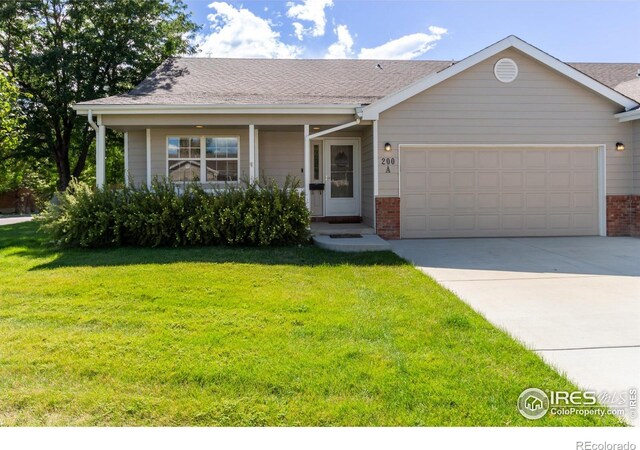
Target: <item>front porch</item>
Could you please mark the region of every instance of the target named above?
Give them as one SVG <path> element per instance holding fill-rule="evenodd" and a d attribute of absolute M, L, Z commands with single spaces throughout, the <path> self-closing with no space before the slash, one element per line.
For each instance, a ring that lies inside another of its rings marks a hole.
<path fill-rule="evenodd" d="M 359 222 L 365 227 L 374 227 L 374 141 L 373 124 L 358 119 L 345 122 L 343 117 L 321 117 L 316 124 L 263 123 L 235 124 L 230 121 L 231 117 L 193 116 L 190 124 L 185 124 L 184 116 L 179 119 L 157 116 L 142 124 L 139 116 L 132 121 L 125 117 L 98 115 L 96 122 L 97 134 L 96 157 L 96 183 L 99 188 L 105 184 L 105 128 L 109 127 L 124 133 L 124 161 L 125 183 L 150 186 L 154 178 L 165 178 L 177 183 L 198 182 L 210 187 L 243 181 L 272 180 L 282 185 L 288 180 L 296 180 L 304 191 L 307 205 L 314 220 Z"/>
<path fill-rule="evenodd" d="M 315 245 L 322 248 L 334 251 L 345 252 L 391 251 L 391 247 L 389 243 L 375 234 L 375 229 L 362 223 L 344 223 L 312 222 L 311 227 L 311 231 Z"/>

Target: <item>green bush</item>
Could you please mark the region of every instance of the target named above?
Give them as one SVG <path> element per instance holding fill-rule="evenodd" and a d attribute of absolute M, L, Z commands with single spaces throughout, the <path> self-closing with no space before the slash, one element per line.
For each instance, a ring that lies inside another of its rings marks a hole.
<path fill-rule="evenodd" d="M 298 244 L 308 240 L 309 213 L 302 193 L 297 190 L 297 183 L 289 179 L 282 188 L 273 182 L 253 183 L 244 182 L 239 186 L 229 185 L 207 193 L 199 184 L 188 184 L 181 190 L 168 181 L 154 180 L 151 187 L 127 187 L 119 189 L 95 189 L 81 182 L 73 181 L 65 192 L 58 194 L 57 201 L 49 205 L 37 219 L 41 225 L 41 230 L 48 234 L 57 245 L 76 247 L 137 246 L 154 247 L 158 246 L 217 245 L 249 245 L 256 246 Z"/>

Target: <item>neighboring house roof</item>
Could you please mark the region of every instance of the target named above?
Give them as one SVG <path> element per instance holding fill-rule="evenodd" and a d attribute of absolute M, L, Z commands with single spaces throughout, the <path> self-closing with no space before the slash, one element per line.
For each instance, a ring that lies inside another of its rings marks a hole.
<path fill-rule="evenodd" d="M 83 110 L 93 106 L 137 106 L 170 105 L 174 106 L 205 105 L 237 106 L 246 105 L 348 105 L 352 106 L 371 105 L 364 110 L 382 111 L 399 100 L 405 99 L 507 48 L 514 47 L 522 51 L 629 109 L 638 106 L 633 100 L 640 101 L 640 90 L 636 81 L 640 63 L 573 63 L 565 64 L 514 36 L 510 36 L 455 64 L 451 61 L 302 60 L 238 59 L 182 57 L 167 60 L 137 87 L 125 94 L 79 103 Z"/>

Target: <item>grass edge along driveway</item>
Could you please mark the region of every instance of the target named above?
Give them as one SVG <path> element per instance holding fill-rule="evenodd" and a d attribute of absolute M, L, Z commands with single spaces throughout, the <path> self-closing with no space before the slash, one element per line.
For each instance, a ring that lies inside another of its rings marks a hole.
<path fill-rule="evenodd" d="M 437 426 L 572 426 L 621 425 L 614 417 L 548 416 L 534 422 L 521 417 L 516 408 L 517 396 L 527 387 L 572 391 L 575 387 L 529 351 L 475 313 L 457 297 L 390 252 L 366 254 L 340 254 L 309 247 L 253 249 L 223 248 L 60 250 L 47 246 L 34 223 L 0 226 L 0 424 L 5 425 L 336 426 Z"/>

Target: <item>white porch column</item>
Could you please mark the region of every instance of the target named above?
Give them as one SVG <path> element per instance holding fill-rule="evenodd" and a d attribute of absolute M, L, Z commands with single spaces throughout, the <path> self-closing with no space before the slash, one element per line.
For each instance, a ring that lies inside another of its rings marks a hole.
<path fill-rule="evenodd" d="M 124 182 L 125 186 L 129 186 L 129 166 L 128 162 L 129 158 L 128 152 L 129 154 L 128 147 L 128 132 L 124 132 Z"/>
<path fill-rule="evenodd" d="M 311 200 L 310 195 L 309 186 L 311 179 L 311 159 L 310 146 L 309 129 L 309 125 L 305 123 L 304 128 L 304 170 L 303 168 L 304 176 L 304 189 L 306 204 L 308 209 L 311 210 Z"/>
<path fill-rule="evenodd" d="M 250 124 L 249 127 L 249 180 L 252 184 L 255 179 L 255 128 L 254 124 Z"/>
<path fill-rule="evenodd" d="M 105 167 L 106 163 L 105 158 L 105 139 L 106 129 L 104 125 L 102 125 L 102 120 L 101 115 L 98 115 L 97 126 L 98 124 L 98 129 L 96 135 L 96 184 L 98 188 L 103 188 L 105 183 Z"/>
<path fill-rule="evenodd" d="M 151 133 L 150 128 L 146 128 L 146 167 L 147 181 L 147 185 L 150 189 L 152 180 L 151 169 Z"/>
<path fill-rule="evenodd" d="M 255 149 L 255 153 L 254 170 L 255 177 L 259 182 L 260 178 L 259 166 L 260 158 L 259 133 L 259 132 L 258 128 L 257 130 L 256 128 L 254 135 L 255 133 L 254 141 Z"/>
<path fill-rule="evenodd" d="M 372 126 L 373 138 L 373 217 L 374 229 L 377 220 L 376 213 L 376 199 L 379 194 L 379 180 L 378 182 L 379 174 L 379 158 L 378 154 L 379 150 L 378 147 L 379 143 L 378 136 L 378 120 L 373 120 Z"/>

